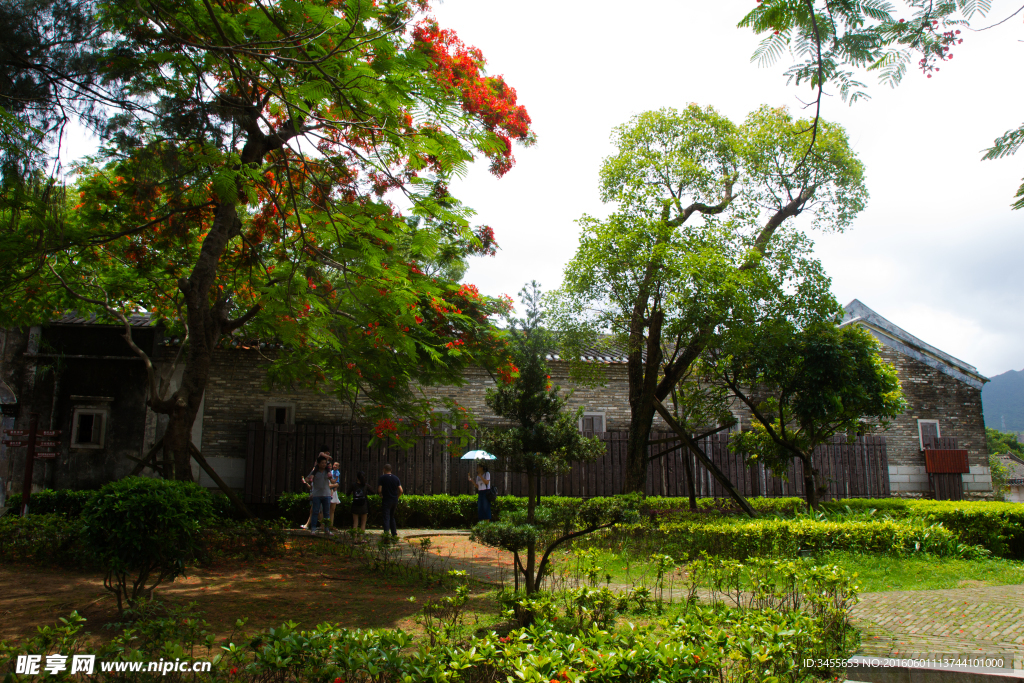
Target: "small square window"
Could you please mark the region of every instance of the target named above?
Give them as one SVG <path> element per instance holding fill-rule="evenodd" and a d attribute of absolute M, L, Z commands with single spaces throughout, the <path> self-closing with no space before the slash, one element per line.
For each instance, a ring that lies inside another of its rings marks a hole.
<path fill-rule="evenodd" d="M 107 416 L 107 410 L 97 409 L 80 408 L 75 410 L 73 414 L 72 424 L 71 447 L 99 449 L 104 447 Z"/>
<path fill-rule="evenodd" d="M 579 430 L 585 434 L 603 433 L 605 430 L 605 413 L 589 412 L 585 412 L 580 419 Z"/>
<path fill-rule="evenodd" d="M 927 448 L 934 448 L 936 440 L 941 436 L 939 424 L 938 420 L 928 420 L 918 419 L 918 423 L 920 450 L 924 451 Z"/>
<path fill-rule="evenodd" d="M 268 403 L 265 408 L 265 423 L 271 424 L 288 425 L 294 424 L 294 414 L 295 409 L 294 404 L 286 403 Z"/>

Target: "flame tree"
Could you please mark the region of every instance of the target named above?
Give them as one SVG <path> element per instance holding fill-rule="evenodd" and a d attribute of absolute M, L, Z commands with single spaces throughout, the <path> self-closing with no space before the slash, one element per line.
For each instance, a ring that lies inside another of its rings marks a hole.
<path fill-rule="evenodd" d="M 457 284 L 467 257 L 496 249 L 491 228 L 470 226 L 471 210 L 448 192 L 447 183 L 481 155 L 499 177 L 513 167 L 512 142 L 532 143 L 529 116 L 501 76 L 487 76 L 483 54 L 431 19 L 426 1 L 317 0 L 268 3 L 261 0 L 114 0 L 81 5 L 90 74 L 77 80 L 41 55 L 22 70 L 28 75 L 46 73 L 52 97 L 39 100 L 68 118 L 76 111 L 104 112 L 88 120 L 102 141 L 98 153 L 76 166 L 71 187 L 52 182 L 46 211 L 10 199 L 25 194 L 25 177 L 4 176 L 2 314 L 9 325 L 30 325 L 71 307 L 125 323 L 125 338 L 149 370 L 148 406 L 170 419 L 162 445 L 179 478 L 191 478 L 189 435 L 208 380 L 213 351 L 232 337 L 281 340 L 286 348 L 273 366 L 273 377 L 329 385 L 359 413 L 376 421 L 379 437 L 399 430 L 393 415 L 427 415 L 426 399 L 415 388 L 434 383 L 458 383 L 459 371 L 470 360 L 507 373 L 507 356 L 487 320 L 509 303 L 481 296 L 473 286 Z M 176 362 L 184 366 L 179 386 L 170 386 L 145 352 L 133 343 L 126 315 L 147 310 L 183 339 Z M 0 113 L 7 141 L 35 127 L 6 110 Z"/>

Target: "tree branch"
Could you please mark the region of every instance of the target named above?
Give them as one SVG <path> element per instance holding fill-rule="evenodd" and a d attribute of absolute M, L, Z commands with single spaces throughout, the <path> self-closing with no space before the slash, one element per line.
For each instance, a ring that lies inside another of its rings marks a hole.
<path fill-rule="evenodd" d="M 123 323 L 125 330 L 123 336 L 131 349 L 144 363 L 147 373 L 147 377 L 151 396 L 153 401 L 159 400 L 157 393 L 157 380 L 155 370 L 149 355 L 136 345 L 132 337 L 131 326 L 126 316 L 112 307 L 105 301 L 90 298 L 76 292 L 53 267 L 47 260 L 47 265 L 49 269 L 68 293 L 75 298 L 94 305 L 101 306 L 111 315 L 117 318 Z"/>

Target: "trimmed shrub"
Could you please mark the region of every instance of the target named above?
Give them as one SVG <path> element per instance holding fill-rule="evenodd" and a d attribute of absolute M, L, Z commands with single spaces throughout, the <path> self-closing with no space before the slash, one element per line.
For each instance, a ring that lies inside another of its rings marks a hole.
<path fill-rule="evenodd" d="M 185 573 L 186 564 L 202 556 L 202 531 L 205 521 L 212 517 L 212 508 L 209 493 L 193 483 L 137 477 L 128 478 L 106 484 L 86 506 L 81 517 L 83 541 L 92 560 L 105 571 L 104 587 L 115 594 L 120 613 L 126 604 L 132 607 L 142 595 L 150 596 L 156 585 Z"/>
<path fill-rule="evenodd" d="M 70 517 L 79 517 L 86 505 L 98 492 L 94 490 L 77 490 L 62 489 L 58 490 L 43 490 L 31 494 L 29 505 L 29 515 L 58 513 Z"/>
<path fill-rule="evenodd" d="M 81 539 L 81 524 L 77 518 L 69 518 L 62 514 L 50 513 L 48 514 L 31 514 L 27 517 L 10 515 L 0 518 L 0 562 L 6 563 L 25 562 L 57 565 L 63 567 L 81 567 L 87 555 Z"/>
<path fill-rule="evenodd" d="M 705 553 L 709 555 L 743 560 L 750 557 L 796 557 L 801 550 L 817 554 L 835 550 L 880 553 L 900 553 L 927 552 L 942 556 L 951 556 L 970 551 L 962 546 L 954 533 L 940 526 L 927 526 L 894 520 L 838 521 L 769 518 L 752 520 L 724 520 L 713 522 L 684 522 L 664 524 L 655 530 L 644 529 L 639 532 L 650 537 L 666 552 L 679 555 Z"/>
<path fill-rule="evenodd" d="M 941 501 L 920 500 L 906 502 L 914 517 L 922 520 L 929 524 L 941 524 L 957 535 L 961 543 L 981 546 L 998 556 L 1009 558 L 1024 559 L 1024 504 L 982 501 Z"/>

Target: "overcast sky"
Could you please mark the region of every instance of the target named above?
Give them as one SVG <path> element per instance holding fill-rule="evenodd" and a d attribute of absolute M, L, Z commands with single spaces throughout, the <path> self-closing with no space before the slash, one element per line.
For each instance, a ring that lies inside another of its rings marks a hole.
<path fill-rule="evenodd" d="M 979 34 L 964 30 L 965 42 L 953 50 L 954 58 L 931 80 L 913 70 L 895 91 L 868 78 L 871 100 L 848 107 L 836 96 L 825 102 L 824 118 L 843 124 L 867 171 L 870 204 L 844 235 L 813 235 L 836 296 L 844 304 L 855 298 L 923 340 L 975 366 L 986 376 L 1024 367 L 1024 283 L 1019 266 L 1024 254 L 1024 212 L 1008 208 L 1024 171 L 1024 153 L 996 162 L 979 160 L 994 138 L 1024 121 L 1024 99 L 1015 80 L 1024 47 L 1020 15 L 999 28 Z M 561 284 L 563 267 L 575 250 L 579 233 L 575 220 L 585 213 L 607 214 L 596 193 L 600 161 L 612 152 L 609 131 L 641 111 L 689 104 L 711 105 L 737 122 L 761 104 L 800 106 L 798 98 L 809 99 L 810 89 L 787 87 L 782 65 L 767 70 L 749 62 L 758 38 L 735 25 L 753 2 L 570 2 L 555 0 L 521 0 L 513 5 L 472 0 L 446 0 L 434 8 L 439 22 L 485 52 L 491 74 L 503 74 L 531 115 L 539 140 L 535 148 L 515 150 L 517 166 L 501 180 L 491 177 L 482 162 L 452 191 L 479 212 L 475 222 L 493 226 L 502 249 L 495 258 L 476 260 L 465 278 L 490 294 L 516 294 L 526 280 L 536 279 L 548 290 Z M 996 0 L 992 17 L 1001 18 L 1018 7 Z"/>

